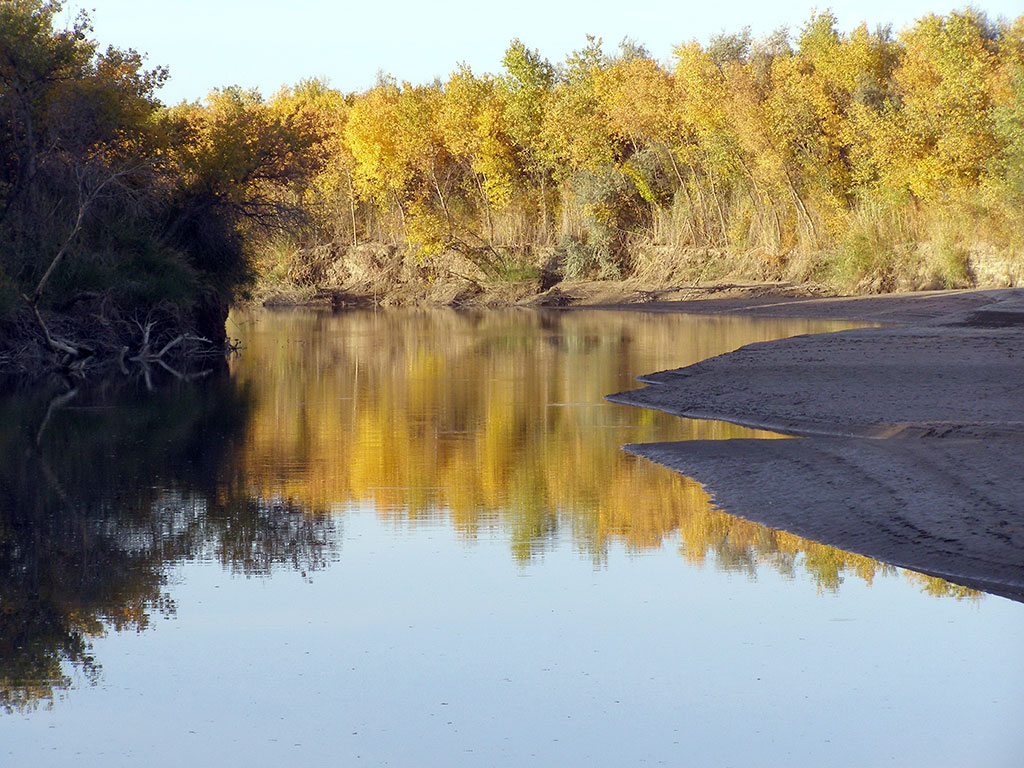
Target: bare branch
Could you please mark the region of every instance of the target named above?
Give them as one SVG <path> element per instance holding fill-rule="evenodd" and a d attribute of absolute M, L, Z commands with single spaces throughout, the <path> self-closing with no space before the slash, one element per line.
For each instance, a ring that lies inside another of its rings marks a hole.
<path fill-rule="evenodd" d="M 186 338 L 186 334 L 181 334 L 169 342 L 156 354 L 156 358 L 161 358 L 169 350 Z"/>
<path fill-rule="evenodd" d="M 61 352 L 73 357 L 80 357 L 82 350 L 61 339 L 56 339 L 50 334 L 49 330 L 39 312 L 35 302 L 27 296 L 22 293 L 22 298 L 32 311 L 39 326 L 42 331 L 47 342 L 51 349 L 57 352 Z"/>
<path fill-rule="evenodd" d="M 109 174 L 93 189 L 80 200 L 79 207 L 74 226 L 41 278 L 31 298 L 30 306 L 35 307 L 39 300 L 46 284 L 67 253 L 82 227 L 86 213 L 106 186 L 141 168 L 145 164 L 140 164 L 133 167 Z M 79 170 L 79 192 L 81 196 L 84 185 L 84 170 Z"/>

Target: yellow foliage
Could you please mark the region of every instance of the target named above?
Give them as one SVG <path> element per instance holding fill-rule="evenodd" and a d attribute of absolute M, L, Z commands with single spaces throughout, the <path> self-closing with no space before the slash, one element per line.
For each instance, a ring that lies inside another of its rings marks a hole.
<path fill-rule="evenodd" d="M 549 342 L 552 320 L 507 312 L 471 318 L 444 310 L 411 315 L 369 313 L 332 319 L 325 330 L 322 318 L 275 318 L 272 331 L 254 335 L 245 357 L 236 361 L 236 376 L 252 385 L 255 407 L 240 471 L 252 492 L 263 498 L 284 498 L 311 510 L 342 509 L 372 504 L 379 516 L 396 523 L 447 520 L 467 539 L 491 529 L 507 535 L 515 557 L 528 559 L 544 548 L 555 529 L 569 530 L 577 547 L 599 561 L 614 541 L 639 550 L 675 543 L 690 561 L 714 560 L 721 568 L 746 569 L 762 562 L 789 570 L 799 557 L 823 589 L 836 589 L 845 573 L 869 581 L 887 566 L 718 512 L 697 483 L 620 451 L 622 440 L 721 439 L 748 433 L 725 423 L 687 422 L 659 413 L 628 413 L 601 402 L 600 395 L 619 386 L 618 371 L 664 367 L 668 359 L 700 359 L 742 344 L 771 338 L 782 329 L 730 318 L 711 328 L 685 317 L 654 321 L 639 314 L 610 322 L 605 314 L 577 313 L 557 320 L 558 350 Z M 620 338 L 647 339 L 623 354 Z M 316 370 L 312 376 L 294 377 L 298 365 Z M 306 337 L 310 344 L 283 343 Z"/>
<path fill-rule="evenodd" d="M 886 116 L 891 139 L 884 144 L 889 161 L 883 179 L 891 187 L 905 186 L 922 198 L 933 199 L 951 191 L 977 184 L 988 159 L 997 151 L 992 115 L 992 108 L 998 61 L 985 20 L 973 10 L 944 17 L 930 16 L 923 18 L 902 37 L 903 55 L 894 77 L 900 104 L 900 110 L 890 110 Z"/>
<path fill-rule="evenodd" d="M 476 78 L 468 68 L 463 68 L 452 75 L 445 87 L 437 120 L 439 129 L 448 150 L 455 158 L 468 165 L 482 194 L 481 204 L 502 208 L 507 207 L 513 199 L 519 176 L 511 138 L 507 128 L 505 105 L 492 78 Z"/>
<path fill-rule="evenodd" d="M 839 31 L 832 13 L 813 14 L 792 40 L 782 32 L 757 41 L 743 34 L 678 45 L 667 68 L 636 47 L 610 58 L 594 38 L 557 68 L 516 39 L 508 46 L 500 76 L 478 75 L 463 65 L 442 82 L 417 87 L 385 78 L 367 92 L 345 96 L 313 80 L 282 92 L 264 108 L 242 92 L 224 91 L 205 106 L 182 107 L 179 113 L 206 126 L 210 167 L 240 168 L 230 145 L 214 159 L 219 140 L 245 128 L 238 119 L 214 130 L 226 101 L 261 133 L 268 115 L 318 136 L 315 154 L 324 161 L 312 177 L 278 193 L 300 201 L 316 220 L 320 238 L 355 242 L 360 234 L 404 243 L 423 256 L 451 247 L 485 261 L 504 248 L 521 254 L 552 242 L 550 222 L 560 213 L 564 242 L 590 243 L 628 264 L 627 250 L 639 241 L 762 254 L 767 276 L 783 277 L 791 252 L 822 253 L 848 240 L 850 218 L 871 198 L 911 209 L 920 202 L 949 207 L 983 186 L 991 217 L 1015 221 L 1019 132 L 1013 115 L 1024 61 L 1024 21 L 993 24 L 976 10 L 922 18 L 895 40 L 887 28 Z"/>

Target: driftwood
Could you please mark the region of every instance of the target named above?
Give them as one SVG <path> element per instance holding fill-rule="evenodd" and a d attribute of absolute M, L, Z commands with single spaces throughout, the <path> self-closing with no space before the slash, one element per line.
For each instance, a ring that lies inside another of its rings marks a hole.
<path fill-rule="evenodd" d="M 171 307 L 153 309 L 147 319 L 101 318 L 93 314 L 81 313 L 65 316 L 46 314 L 29 303 L 29 310 L 18 324 L 11 325 L 0 353 L 0 372 L 17 370 L 31 374 L 58 373 L 70 382 L 96 373 L 117 371 L 125 376 L 141 374 L 148 388 L 153 388 L 153 375 L 158 369 L 181 381 L 193 381 L 208 375 L 212 370 L 193 371 L 188 363 L 197 359 L 221 357 L 231 351 L 231 346 L 216 342 L 193 332 Z"/>
<path fill-rule="evenodd" d="M 62 362 L 62 367 L 67 367 L 72 359 L 86 357 L 94 352 L 91 347 L 83 344 L 76 345 L 69 341 L 55 337 L 51 334 L 38 309 L 36 300 L 22 293 L 22 299 L 27 303 L 33 314 L 37 323 L 40 328 L 49 347 L 55 352 L 62 353 L 66 356 Z"/>
<path fill-rule="evenodd" d="M 156 352 L 152 347 L 152 332 L 156 324 L 154 320 L 147 320 L 145 324 L 135 320 L 142 334 L 141 343 L 138 353 L 128 358 L 128 361 L 138 363 L 141 368 L 147 389 L 153 390 L 151 365 L 157 365 L 180 381 L 192 381 L 202 378 L 211 373 L 211 369 L 205 369 L 199 372 L 183 373 L 171 366 L 164 358 L 166 354 L 183 342 L 189 341 L 209 345 L 213 344 L 210 340 L 202 337 L 187 333 L 180 334 L 164 344 Z M 124 359 L 129 348 L 122 347 L 119 363 L 122 372 L 129 373 Z"/>

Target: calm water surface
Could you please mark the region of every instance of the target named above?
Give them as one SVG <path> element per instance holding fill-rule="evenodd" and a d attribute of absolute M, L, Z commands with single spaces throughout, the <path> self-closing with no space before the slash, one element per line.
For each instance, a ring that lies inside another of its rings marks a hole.
<path fill-rule="evenodd" d="M 602 395 L 632 387 L 635 375 L 691 363 L 754 341 L 839 328 L 837 324 L 625 313 L 436 312 L 236 314 L 228 326 L 246 351 L 202 385 L 146 389 L 122 382 L 68 394 L 57 384 L 0 399 L 0 766 L 237 765 L 663 765 L 1019 766 L 1024 760 L 1024 607 L 765 528 L 712 509 L 698 484 L 620 451 L 622 443 L 771 435 L 605 403 Z"/>

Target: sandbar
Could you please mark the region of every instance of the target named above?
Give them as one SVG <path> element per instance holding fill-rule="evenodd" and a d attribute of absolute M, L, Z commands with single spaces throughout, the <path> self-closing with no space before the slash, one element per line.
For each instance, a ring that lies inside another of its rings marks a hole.
<path fill-rule="evenodd" d="M 723 511 L 889 563 L 1024 602 L 1024 289 L 999 289 L 831 299 L 766 297 L 659 303 L 647 310 L 843 319 L 886 325 L 757 343 L 683 368 L 640 376 L 645 388 L 609 395 L 611 401 L 661 410 L 691 418 L 714 419 L 781 432 L 800 439 L 700 441 L 625 446 L 626 450 L 674 469 L 702 483 Z"/>

